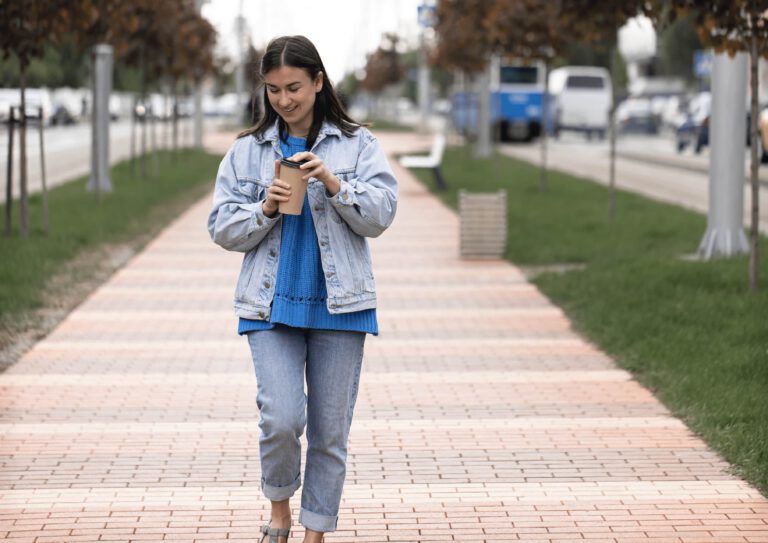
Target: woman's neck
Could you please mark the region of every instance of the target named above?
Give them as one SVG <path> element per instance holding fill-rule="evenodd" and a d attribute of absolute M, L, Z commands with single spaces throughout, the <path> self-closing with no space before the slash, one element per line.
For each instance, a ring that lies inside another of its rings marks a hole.
<path fill-rule="evenodd" d="M 311 126 L 302 127 L 287 125 L 288 135 L 292 137 L 299 138 L 305 138 L 308 136 Z"/>

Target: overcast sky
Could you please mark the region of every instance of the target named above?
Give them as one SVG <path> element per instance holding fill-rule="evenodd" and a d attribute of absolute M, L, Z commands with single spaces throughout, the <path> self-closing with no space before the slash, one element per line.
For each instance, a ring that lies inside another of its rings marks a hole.
<path fill-rule="evenodd" d="M 241 7 L 249 28 L 252 41 L 256 47 L 264 47 L 271 38 L 283 35 L 304 34 L 316 45 L 332 80 L 338 83 L 347 72 L 364 67 L 366 54 L 372 52 L 380 44 L 382 35 L 387 32 L 395 32 L 408 43 L 415 47 L 418 41 L 419 31 L 417 9 L 420 4 L 436 4 L 435 0 L 209 0 L 202 8 L 203 15 L 211 21 L 218 30 L 220 46 L 233 58 L 237 57 L 235 21 Z M 652 54 L 655 49 L 655 34 L 649 21 L 634 20 L 620 33 L 621 52 L 631 57 Z"/>
<path fill-rule="evenodd" d="M 261 48 L 274 36 L 302 34 L 308 37 L 317 47 L 332 80 L 338 82 L 347 72 L 364 66 L 366 53 L 373 51 L 380 44 L 382 33 L 395 32 L 415 44 L 418 37 L 417 8 L 424 0 L 241 0 L 210 0 L 202 9 L 203 15 L 211 21 L 219 32 L 219 40 L 234 58 L 236 49 L 235 19 L 242 3 L 243 15 L 247 20 L 254 45 Z"/>

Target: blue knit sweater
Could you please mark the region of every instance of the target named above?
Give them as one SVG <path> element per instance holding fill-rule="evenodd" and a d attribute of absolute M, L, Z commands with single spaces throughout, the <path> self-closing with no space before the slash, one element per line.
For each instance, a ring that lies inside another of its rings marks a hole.
<path fill-rule="evenodd" d="M 375 309 L 339 314 L 329 314 L 326 305 L 327 291 L 321 263 L 318 241 L 311 214 L 308 196 L 305 196 L 301 215 L 282 215 L 281 249 L 270 321 L 263 321 L 240 318 L 237 332 L 241 335 L 251 331 L 270 329 L 277 323 L 300 328 L 358 331 L 379 335 Z M 281 141 L 281 149 L 284 157 L 289 158 L 294 154 L 306 150 L 306 139 L 288 136 L 288 142 Z"/>

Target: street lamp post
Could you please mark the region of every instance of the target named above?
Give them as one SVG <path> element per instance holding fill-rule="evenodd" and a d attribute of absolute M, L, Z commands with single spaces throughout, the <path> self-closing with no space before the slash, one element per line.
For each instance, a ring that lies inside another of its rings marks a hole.
<path fill-rule="evenodd" d="M 87 189 L 98 193 L 111 191 L 112 187 L 109 175 L 109 125 L 110 119 L 109 104 L 112 82 L 112 66 L 113 50 L 112 46 L 104 44 L 94 46 L 95 63 L 92 106 L 92 155 L 91 160 L 92 164 L 91 173 Z"/>
<path fill-rule="evenodd" d="M 729 256 L 749 252 L 749 246 L 744 232 L 743 223 L 745 164 L 746 118 L 745 112 L 746 94 L 747 54 L 741 53 L 731 59 L 726 52 L 714 56 L 712 71 L 712 104 L 709 127 L 710 150 L 708 225 L 699 247 L 699 254 L 705 259 L 720 256 Z"/>

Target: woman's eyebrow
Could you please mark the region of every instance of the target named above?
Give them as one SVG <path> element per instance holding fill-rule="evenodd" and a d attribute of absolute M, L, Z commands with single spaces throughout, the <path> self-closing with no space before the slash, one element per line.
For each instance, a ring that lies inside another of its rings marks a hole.
<path fill-rule="evenodd" d="M 299 85 L 302 83 L 299 81 L 294 81 L 296 82 L 292 82 L 285 85 L 287 87 L 296 86 L 294 85 Z M 278 88 L 280 86 L 276 84 L 266 83 L 267 86 L 272 87 Z"/>

